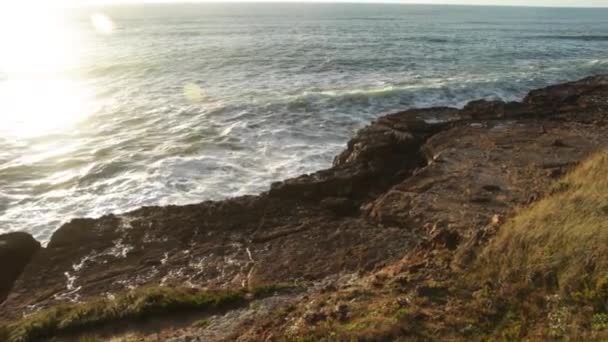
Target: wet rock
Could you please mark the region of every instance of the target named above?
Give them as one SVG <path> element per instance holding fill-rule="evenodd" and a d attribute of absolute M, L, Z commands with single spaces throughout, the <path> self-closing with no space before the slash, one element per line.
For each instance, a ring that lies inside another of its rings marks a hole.
<path fill-rule="evenodd" d="M 33 256 L 41 247 L 40 243 L 34 239 L 31 235 L 21 232 L 17 232 L 0 235 L 0 303 L 4 300 L 13 286 L 14 283 Z"/>
<path fill-rule="evenodd" d="M 561 84 L 531 91 L 524 99 L 523 103 L 529 107 L 531 112 L 536 116 L 554 116 L 566 112 L 574 112 L 583 113 L 595 109 L 599 109 L 608 107 L 604 101 L 593 101 L 597 96 L 608 89 L 608 76 L 601 75 L 586 78 L 578 81 Z"/>
<path fill-rule="evenodd" d="M 474 120 L 493 120 L 507 118 L 515 118 L 523 116 L 529 113 L 529 109 L 525 104 L 518 102 L 510 102 L 506 103 L 499 100 L 478 100 L 469 102 L 462 110 L 461 115 L 466 118 L 470 118 Z"/>
<path fill-rule="evenodd" d="M 401 178 L 409 175 L 414 171 L 428 162 L 421 152 L 421 148 L 426 139 L 445 127 L 444 123 L 430 124 L 416 117 L 422 110 L 413 110 L 385 116 L 359 131 L 354 138 L 348 142 L 347 149 L 335 158 L 332 168 L 280 182 L 273 183 L 269 192 L 269 196 L 283 198 L 302 198 L 312 200 L 318 200 L 329 197 L 347 197 L 353 199 L 368 197 L 374 188 L 391 185 L 397 173 Z M 453 112 L 453 109 L 443 109 L 440 111 Z"/>
<path fill-rule="evenodd" d="M 110 214 L 99 219 L 83 218 L 85 219 L 74 219 L 64 225 L 53 234 L 47 248 L 68 248 L 79 247 L 84 243 L 96 240 L 108 242 L 115 239 L 119 236 L 113 228 L 120 226 L 120 219 L 116 216 Z M 108 229 L 105 227 L 113 227 Z"/>
<path fill-rule="evenodd" d="M 530 114 L 530 111 L 528 106 L 520 102 L 507 102 L 504 106 L 504 117 L 507 118 L 513 118 L 522 117 Z"/>

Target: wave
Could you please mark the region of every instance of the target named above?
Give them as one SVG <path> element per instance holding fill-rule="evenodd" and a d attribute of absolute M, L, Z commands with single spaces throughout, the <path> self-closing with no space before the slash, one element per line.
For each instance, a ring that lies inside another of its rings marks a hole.
<path fill-rule="evenodd" d="M 383 110 L 397 110 L 403 108 L 438 106 L 448 106 L 461 107 L 471 100 L 482 98 L 491 99 L 502 99 L 508 101 L 519 99 L 528 85 L 517 84 L 507 80 L 479 79 L 472 78 L 464 80 L 457 79 L 447 80 L 430 80 L 424 83 L 412 84 L 399 84 L 377 87 L 330 90 L 324 90 L 308 91 L 296 96 L 291 96 L 275 100 L 270 106 L 278 108 L 285 105 L 289 111 L 301 111 L 308 112 L 332 110 L 346 111 L 359 110 L 372 110 L 376 116 Z"/>
<path fill-rule="evenodd" d="M 416 42 L 437 43 L 457 43 L 463 40 L 451 37 L 433 36 L 410 36 L 408 37 L 401 37 L 397 40 L 404 41 Z"/>
<path fill-rule="evenodd" d="M 594 60 L 590 60 L 585 63 L 585 66 L 590 67 L 601 67 L 608 64 L 608 59 L 592 59 Z"/>
<path fill-rule="evenodd" d="M 418 87 L 413 85 L 403 86 L 394 86 L 390 85 L 392 86 L 387 86 L 375 88 L 347 89 L 345 90 L 333 90 L 321 91 L 316 94 L 333 97 L 350 97 L 354 98 L 359 97 L 380 97 L 389 96 L 396 93 L 403 91 L 417 88 Z M 309 93 L 304 95 L 314 94 L 316 93 Z"/>
<path fill-rule="evenodd" d="M 596 42 L 608 41 L 608 35 L 543 35 L 541 36 L 531 36 L 530 38 L 534 39 L 553 40 L 563 40 L 584 41 L 598 41 Z"/>

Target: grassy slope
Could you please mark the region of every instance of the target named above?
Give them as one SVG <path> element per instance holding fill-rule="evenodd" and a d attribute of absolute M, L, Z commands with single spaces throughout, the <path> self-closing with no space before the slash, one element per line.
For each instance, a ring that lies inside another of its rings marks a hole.
<path fill-rule="evenodd" d="M 497 237 L 488 248 L 483 262 L 489 266 L 495 266 L 497 272 L 493 273 L 502 281 L 531 281 L 557 287 L 564 291 L 570 292 L 581 287 L 584 283 L 593 284 L 605 278 L 608 268 L 608 153 L 602 153 L 584 163 L 554 186 L 553 193 L 532 206 L 518 213 L 516 217 L 503 227 Z"/>
<path fill-rule="evenodd" d="M 494 240 L 485 248 L 475 272 L 469 276 L 471 280 L 478 283 L 485 281 L 493 290 L 494 295 L 507 307 L 507 320 L 513 321 L 511 333 L 518 336 L 534 334 L 545 337 L 576 336 L 598 339 L 608 336 L 603 331 L 608 324 L 608 153 L 603 151 L 582 164 L 574 171 L 555 184 L 552 193 L 530 207 L 520 210 L 515 217 L 502 227 Z"/>

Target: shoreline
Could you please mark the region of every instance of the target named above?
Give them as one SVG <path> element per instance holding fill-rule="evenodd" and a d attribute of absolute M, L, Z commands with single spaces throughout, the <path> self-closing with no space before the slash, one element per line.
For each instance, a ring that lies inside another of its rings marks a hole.
<path fill-rule="evenodd" d="M 341 283 L 340 276 L 352 275 L 361 280 L 415 252 L 445 249 L 450 253 L 462 252 L 477 234 L 510 215 L 514 209 L 534 202 L 547 192 L 551 183 L 608 142 L 604 120 L 608 110 L 608 76 L 593 76 L 581 80 L 533 90 L 520 102 L 473 100 L 461 109 L 446 107 L 412 109 L 383 116 L 358 131 L 328 169 L 273 183 L 268 191 L 258 194 L 182 206 L 146 207 L 123 214 L 73 220 L 56 230 L 45 248 L 36 247 L 32 239 L 21 243 L 30 247 L 8 283 L 15 285 L 0 306 L 0 320 L 11 320 L 20 314 L 66 302 L 78 302 L 107 293 L 118 293 L 151 285 L 202 287 L 212 289 L 250 289 L 267 284 L 294 282 L 309 284 L 311 293 L 321 282 Z M 424 117 L 447 118 L 444 122 L 426 123 Z M 12 248 L 7 259 L 24 248 Z M 0 245 L 0 254 L 10 245 L 9 241 Z"/>

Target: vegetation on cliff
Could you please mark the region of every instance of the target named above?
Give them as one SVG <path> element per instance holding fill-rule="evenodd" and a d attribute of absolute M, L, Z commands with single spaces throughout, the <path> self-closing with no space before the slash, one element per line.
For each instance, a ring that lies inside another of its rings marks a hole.
<path fill-rule="evenodd" d="M 516 282 L 537 283 L 558 288 L 568 294 L 606 279 L 608 268 L 608 176 L 608 152 L 602 152 L 586 161 L 555 184 L 550 194 L 531 206 L 518 211 L 514 218 L 506 223 L 488 247 L 482 259 L 484 269 L 499 282 Z"/>
<path fill-rule="evenodd" d="M 38 341 L 66 333 L 78 333 L 91 328 L 98 328 L 104 325 L 119 323 L 123 321 L 136 321 L 149 318 L 160 317 L 172 314 L 182 314 L 194 311 L 198 312 L 218 310 L 241 305 L 254 299 L 272 295 L 278 291 L 294 287 L 289 285 L 280 284 L 276 285 L 261 286 L 253 289 L 209 291 L 193 288 L 146 287 L 114 296 L 90 299 L 83 303 L 58 305 L 35 313 L 20 320 L 0 326 L 0 341 L 21 342 Z"/>
<path fill-rule="evenodd" d="M 572 337 L 600 339 L 608 337 L 608 248 L 608 179 L 606 175 L 608 168 L 608 152 L 602 152 L 589 159 L 555 184 L 550 194 L 528 208 L 522 209 L 502 227 L 497 235 L 485 249 L 474 272 L 467 275 L 470 281 L 477 283 L 484 282 L 493 302 L 505 309 L 498 332 L 516 337 L 528 335 L 532 332 L 543 337 Z"/>

